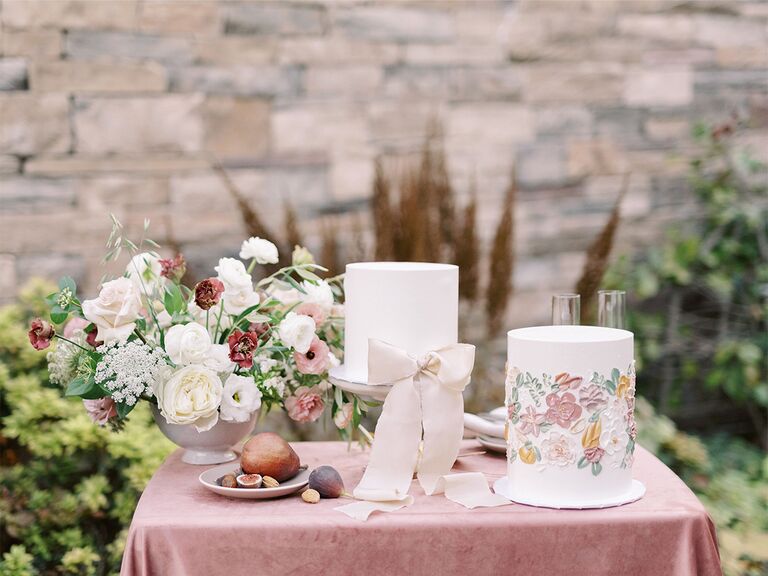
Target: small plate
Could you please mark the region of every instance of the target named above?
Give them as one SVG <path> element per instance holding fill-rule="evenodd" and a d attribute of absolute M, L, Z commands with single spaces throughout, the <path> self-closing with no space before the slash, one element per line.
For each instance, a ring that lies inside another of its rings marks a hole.
<path fill-rule="evenodd" d="M 273 488 L 256 488 L 250 489 L 221 487 L 216 481 L 221 477 L 240 469 L 239 463 L 231 462 L 214 467 L 200 474 L 199 481 L 205 488 L 217 494 L 233 498 L 255 500 L 277 498 L 295 493 L 307 485 L 311 470 L 307 469 L 302 470 L 294 477 Z"/>
<path fill-rule="evenodd" d="M 506 454 L 507 448 L 507 444 L 504 439 L 481 435 L 476 438 L 480 444 L 487 449 L 495 452 L 502 453 Z"/>

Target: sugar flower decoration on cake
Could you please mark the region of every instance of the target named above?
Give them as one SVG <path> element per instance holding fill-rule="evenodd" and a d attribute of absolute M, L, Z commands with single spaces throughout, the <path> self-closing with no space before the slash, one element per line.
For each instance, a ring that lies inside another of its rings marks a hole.
<path fill-rule="evenodd" d="M 602 387 L 601 387 L 596 384 L 591 384 L 579 392 L 579 404 L 589 411 L 593 412 L 605 406 L 608 402 L 608 398 Z"/>
<path fill-rule="evenodd" d="M 546 399 L 546 403 L 549 408 L 546 413 L 546 418 L 548 422 L 559 425 L 561 427 L 568 428 L 571 422 L 579 418 L 583 409 L 576 403 L 576 397 L 568 391 L 560 396 L 554 393 L 547 395 Z"/>
<path fill-rule="evenodd" d="M 541 427 L 547 420 L 546 414 L 540 413 L 536 413 L 535 409 L 531 406 L 527 406 L 524 414 L 520 416 L 520 423 L 519 430 L 524 434 L 533 434 L 535 437 L 539 435 Z"/>
<path fill-rule="evenodd" d="M 74 279 L 62 278 L 58 292 L 49 297 L 49 317 L 37 318 L 29 327 L 30 346 L 47 352 L 51 381 L 61 387 L 67 395 L 83 398 L 85 411 L 98 424 L 119 427 L 141 400 L 151 401 L 168 424 L 192 426 L 202 433 L 211 429 L 220 421 L 247 422 L 257 410 L 284 409 L 296 422 L 316 421 L 328 406 L 332 422 L 346 424 L 340 434 L 348 439 L 366 405 L 329 383 L 328 369 L 337 364 L 343 348 L 342 317 L 335 295 L 341 295 L 342 277 L 320 278 L 328 271 L 317 264 L 308 249 L 297 250 L 293 264 L 255 277 L 255 266 L 278 264 L 278 248 L 266 238 L 250 237 L 240 245 L 240 258 L 219 258 L 211 274 L 190 289 L 182 281 L 187 269 L 183 254 L 161 257 L 159 246 L 147 238 L 148 221 L 140 242 L 132 243 L 118 219 L 114 217 L 105 261 L 113 261 L 129 253 L 122 266 L 123 276 L 102 283 L 96 297 L 80 301 Z M 290 303 L 275 296 L 280 293 L 290 294 Z"/>
<path fill-rule="evenodd" d="M 564 434 L 552 431 L 547 439 L 542 442 L 542 452 L 546 461 L 559 466 L 566 466 L 575 462 L 575 450 L 572 442 L 570 438 Z"/>

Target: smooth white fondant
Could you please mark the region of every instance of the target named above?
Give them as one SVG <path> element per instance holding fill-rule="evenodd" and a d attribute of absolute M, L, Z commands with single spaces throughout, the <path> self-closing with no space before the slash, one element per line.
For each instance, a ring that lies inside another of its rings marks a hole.
<path fill-rule="evenodd" d="M 458 266 L 445 264 L 406 262 L 371 262 L 347 264 L 344 284 L 345 294 L 345 353 L 344 364 L 331 372 L 334 377 L 355 383 L 366 384 L 368 369 L 368 338 L 378 339 L 417 356 L 458 342 Z"/>
<path fill-rule="evenodd" d="M 633 333 L 623 330 L 589 326 L 541 326 L 508 331 L 508 367 L 539 377 L 545 374 L 552 375 L 563 372 L 584 377 L 583 387 L 593 373 L 609 375 L 615 367 L 623 371 L 633 363 Z M 593 475 L 590 467 L 546 465 L 540 462 L 528 464 L 516 457 L 508 466 L 508 476 L 514 500 L 554 507 L 594 507 L 596 503 L 620 501 L 632 488 L 631 466 L 623 468 L 604 465 L 599 475 Z M 523 401 L 519 412 L 525 412 L 530 405 L 539 412 L 546 408 Z M 509 442 L 513 442 L 515 431 L 510 423 Z M 579 451 L 583 448 L 577 437 L 573 443 Z M 566 430 L 555 427 L 558 432 L 566 433 Z"/>
<path fill-rule="evenodd" d="M 554 498 L 550 496 L 543 499 L 537 495 L 524 493 L 514 488 L 513 484 L 509 482 L 508 477 L 502 477 L 494 482 L 494 492 L 506 497 L 516 503 L 533 506 L 563 509 L 597 509 L 618 506 L 631 503 L 638 500 L 644 496 L 646 489 L 643 483 L 637 480 L 632 480 L 629 489 L 624 493 L 591 501 L 581 498 L 574 500 L 569 500 L 565 498 Z"/>

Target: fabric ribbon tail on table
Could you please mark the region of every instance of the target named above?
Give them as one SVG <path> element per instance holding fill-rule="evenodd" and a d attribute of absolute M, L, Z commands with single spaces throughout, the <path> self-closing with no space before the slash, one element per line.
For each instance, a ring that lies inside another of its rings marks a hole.
<path fill-rule="evenodd" d="M 393 511 L 409 505 L 414 501 L 409 493 L 414 471 L 426 495 L 445 493 L 446 497 L 469 508 L 506 505 L 510 500 L 491 492 L 484 476 L 480 473 L 448 474 L 458 455 L 463 434 L 463 390 L 469 382 L 474 362 L 475 347 L 467 344 L 454 344 L 415 358 L 403 350 L 376 339 L 369 339 L 368 385 L 394 385 L 387 397 L 375 431 L 375 437 L 368 466 L 353 495 L 360 501 L 336 508 L 353 518 L 364 520 L 374 511 Z"/>

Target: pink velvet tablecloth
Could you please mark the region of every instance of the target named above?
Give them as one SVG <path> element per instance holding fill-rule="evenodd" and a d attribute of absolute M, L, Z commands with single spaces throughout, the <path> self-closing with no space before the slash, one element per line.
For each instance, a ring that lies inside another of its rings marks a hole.
<path fill-rule="evenodd" d="M 385 575 L 567 575 L 612 576 L 721 575 L 715 529 L 703 506 L 676 475 L 646 450 L 638 450 L 633 475 L 647 486 L 647 493 L 640 501 L 617 508 L 584 511 L 543 509 L 514 504 L 508 506 L 469 510 L 440 496 L 426 497 L 415 481 L 411 491 L 416 500 L 411 507 L 387 514 L 376 513 L 364 524 L 332 509 L 350 500 L 323 500 L 314 506 L 303 502 L 297 495 L 275 500 L 233 500 L 210 493 L 197 480 L 203 468 L 181 463 L 179 451 L 170 456 L 153 477 L 140 500 L 131 525 L 122 565 L 122 575 L 180 576 Z M 350 492 L 361 476 L 368 456 L 356 449 L 349 453 L 344 442 L 294 444 L 303 462 L 311 467 L 329 463 L 340 471 Z M 491 482 L 505 473 L 505 458 L 493 455 L 480 455 L 459 459 L 454 471 L 483 471 Z M 464 451 L 479 447 L 474 441 L 465 441 Z"/>

